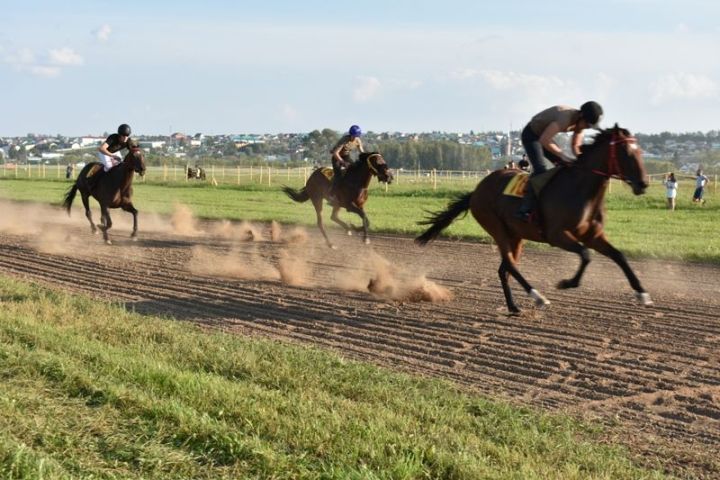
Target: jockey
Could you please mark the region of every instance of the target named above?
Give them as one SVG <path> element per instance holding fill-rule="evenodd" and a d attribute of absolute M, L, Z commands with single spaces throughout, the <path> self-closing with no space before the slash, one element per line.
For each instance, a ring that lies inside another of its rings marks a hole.
<path fill-rule="evenodd" d="M 89 189 L 94 189 L 102 175 L 113 167 L 121 162 L 122 158 L 118 152 L 123 149 L 128 149 L 129 138 L 131 133 L 131 129 L 129 125 L 125 124 L 121 124 L 118 129 L 116 134 L 111 134 L 102 144 L 99 148 L 97 155 L 100 163 L 103 167 L 102 171 L 98 168 L 92 168 L 86 175 Z"/>
<path fill-rule="evenodd" d="M 346 135 L 342 136 L 331 151 L 332 155 L 332 166 L 334 174 L 331 186 L 330 195 L 335 197 L 335 190 L 344 171 L 352 163 L 350 152 L 356 148 L 359 152 L 364 153 L 363 145 L 360 139 L 362 132 L 358 125 L 352 125 Z"/>
<path fill-rule="evenodd" d="M 554 140 L 555 135 L 562 132 L 572 132 L 571 148 L 574 155 L 578 157 L 583 140 L 583 130 L 590 128 L 596 128 L 603 114 L 603 109 L 597 102 L 589 101 L 581 106 L 579 110 L 565 105 L 557 105 L 544 110 L 535 115 L 522 131 L 521 140 L 524 148 L 533 168 L 531 177 L 546 172 L 545 157 L 555 164 L 568 165 L 574 160 L 565 155 Z M 536 201 L 535 194 L 532 188 L 528 183 L 522 204 L 515 216 L 528 222 Z"/>
<path fill-rule="evenodd" d="M 129 125 L 125 124 L 121 124 L 118 128 L 117 133 L 110 135 L 100 147 L 98 150 L 98 157 L 106 172 L 122 161 L 122 157 L 118 153 L 120 150 L 128 148 L 128 141 L 131 134 L 131 129 Z"/>

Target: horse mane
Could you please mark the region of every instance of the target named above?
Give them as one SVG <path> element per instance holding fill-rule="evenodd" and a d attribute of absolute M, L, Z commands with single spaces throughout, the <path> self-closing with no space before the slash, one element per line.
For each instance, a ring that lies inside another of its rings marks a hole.
<path fill-rule="evenodd" d="M 582 145 L 580 148 L 581 150 L 581 154 L 578 160 L 582 160 L 584 156 L 596 150 L 599 146 L 604 144 L 611 139 L 613 134 L 618 132 L 625 136 L 632 136 L 629 130 L 619 127 L 618 127 L 616 123 L 615 127 L 600 130 L 599 134 L 595 136 L 592 143 Z"/>
<path fill-rule="evenodd" d="M 355 170 L 364 164 L 367 159 L 371 156 L 377 154 L 379 155 L 379 152 L 364 152 L 360 153 L 357 161 L 351 163 L 348 168 L 346 174 L 351 172 Z"/>

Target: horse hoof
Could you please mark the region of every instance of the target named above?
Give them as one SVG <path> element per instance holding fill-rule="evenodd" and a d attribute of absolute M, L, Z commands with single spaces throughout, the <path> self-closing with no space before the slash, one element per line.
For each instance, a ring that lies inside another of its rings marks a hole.
<path fill-rule="evenodd" d="M 112 241 L 108 239 L 106 240 L 105 241 L 106 245 L 112 245 Z"/>
<path fill-rule="evenodd" d="M 99 230 L 95 229 L 93 231 L 92 229 L 92 234 L 97 235 L 99 234 Z"/>
<path fill-rule="evenodd" d="M 369 245 L 370 244 L 370 240 L 366 238 L 364 241 L 365 245 Z"/>
<path fill-rule="evenodd" d="M 578 284 L 572 282 L 572 281 L 565 279 L 566 280 L 561 280 L 557 285 L 558 290 L 559 289 L 564 289 L 577 288 Z"/>
<path fill-rule="evenodd" d="M 351 230 L 348 230 L 347 233 L 348 236 L 352 236 L 353 235 Z"/>
<path fill-rule="evenodd" d="M 649 294 L 646 292 L 637 292 L 636 294 L 636 298 L 641 305 L 646 306 L 650 306 L 654 305 L 654 303 L 651 298 Z"/>
<path fill-rule="evenodd" d="M 330 246 L 329 244 L 329 248 L 333 250 L 337 250 L 339 248 L 336 246 L 331 244 Z"/>
<path fill-rule="evenodd" d="M 138 237 L 134 235 L 132 236 L 131 237 L 131 241 L 136 242 L 138 241 Z"/>
<path fill-rule="evenodd" d="M 536 290 L 535 289 L 531 289 L 529 293 L 530 297 L 534 299 L 536 307 L 541 308 L 545 307 L 545 306 L 550 304 L 549 300 L 541 294 Z"/>

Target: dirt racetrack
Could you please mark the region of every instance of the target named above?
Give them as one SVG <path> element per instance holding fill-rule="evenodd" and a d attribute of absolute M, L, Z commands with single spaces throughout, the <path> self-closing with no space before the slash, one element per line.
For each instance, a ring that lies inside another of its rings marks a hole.
<path fill-rule="evenodd" d="M 620 269 L 596 254 L 579 289 L 561 292 L 553 287 L 560 279 L 570 277 L 579 263 L 575 256 L 557 251 L 526 251 L 520 268 L 526 276 L 553 304 L 537 312 L 515 282 L 512 286 L 525 311 L 520 317 L 507 316 L 497 273 L 498 257 L 492 246 L 468 242 L 438 241 L 421 250 L 407 237 L 373 235 L 371 247 L 332 229 L 339 250 L 326 249 L 314 229 L 218 222 L 194 222 L 188 210 L 179 207 L 171 219 L 140 213 L 140 241 L 130 242 L 129 214 L 114 212 L 113 246 L 104 245 L 100 236 L 93 236 L 77 204 L 70 219 L 55 208 L 2 203 L 4 216 L 0 221 L 0 273 L 55 285 L 123 302 L 138 312 L 160 314 L 246 334 L 267 336 L 334 349 L 346 356 L 420 374 L 446 378 L 491 397 L 593 417 L 607 424 L 610 438 L 628 445 L 638 458 L 661 463 L 673 473 L 686 477 L 720 478 L 720 274 L 718 266 L 651 260 L 630 261 L 656 303 L 651 309 L 638 306 Z M 374 294 L 366 289 L 372 279 Z"/>

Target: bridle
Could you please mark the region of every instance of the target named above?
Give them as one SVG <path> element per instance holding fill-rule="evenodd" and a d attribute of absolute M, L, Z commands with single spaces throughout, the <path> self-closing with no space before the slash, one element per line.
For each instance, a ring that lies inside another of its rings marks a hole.
<path fill-rule="evenodd" d="M 377 153 L 373 153 L 366 158 L 366 162 L 369 169 L 372 172 L 377 176 L 379 175 L 378 171 L 375 167 L 370 160 L 371 158 L 376 156 L 380 156 L 381 155 Z"/>
<path fill-rule="evenodd" d="M 613 133 L 609 145 L 609 150 L 610 148 L 607 172 L 599 171 L 601 170 L 592 169 L 593 173 L 610 178 L 616 178 L 625 181 L 627 179 L 620 169 L 617 153 L 617 145 L 624 144 L 628 144 L 632 146 L 632 148 L 637 148 L 637 139 L 634 137 L 620 137 L 615 133 Z"/>
<path fill-rule="evenodd" d="M 137 168 L 137 154 L 141 152 L 141 148 L 138 146 L 134 147 L 130 147 L 129 150 L 130 152 L 133 156 L 133 170 L 138 171 Z"/>

